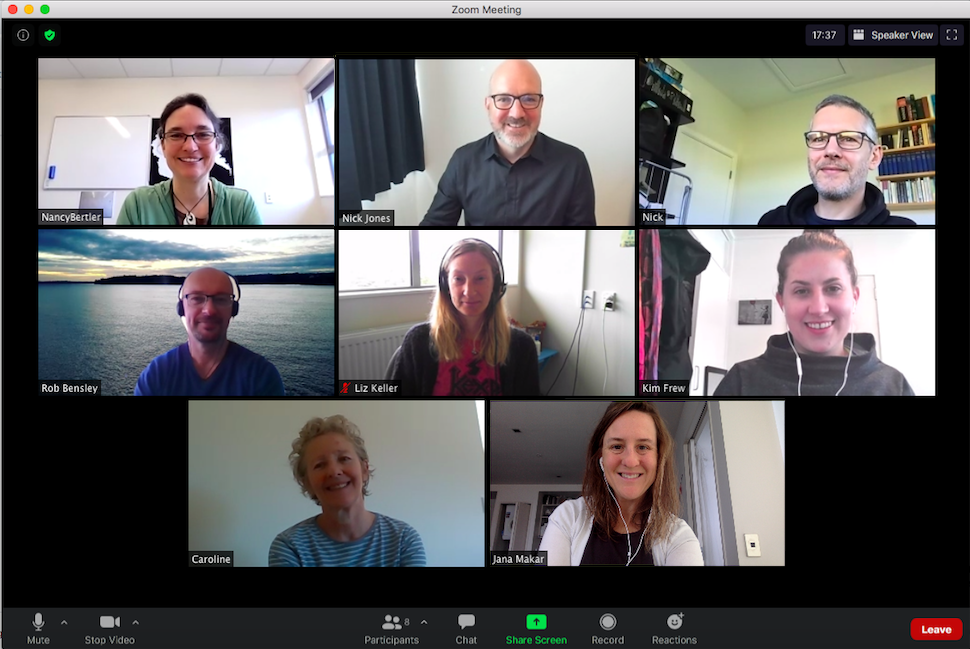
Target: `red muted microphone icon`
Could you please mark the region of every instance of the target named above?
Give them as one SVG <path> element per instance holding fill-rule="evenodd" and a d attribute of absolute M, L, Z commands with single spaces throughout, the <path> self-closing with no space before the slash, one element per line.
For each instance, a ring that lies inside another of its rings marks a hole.
<path fill-rule="evenodd" d="M 343 385 L 342 389 L 340 390 L 339 394 L 348 394 L 348 390 L 350 383 L 348 382 L 344 382 Z"/>

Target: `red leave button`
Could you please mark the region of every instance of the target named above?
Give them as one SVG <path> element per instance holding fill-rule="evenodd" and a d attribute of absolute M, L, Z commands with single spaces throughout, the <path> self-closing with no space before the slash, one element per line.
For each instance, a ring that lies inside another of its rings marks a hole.
<path fill-rule="evenodd" d="M 911 623 L 911 637 L 915 640 L 958 640 L 962 638 L 962 620 L 958 618 L 914 618 Z"/>

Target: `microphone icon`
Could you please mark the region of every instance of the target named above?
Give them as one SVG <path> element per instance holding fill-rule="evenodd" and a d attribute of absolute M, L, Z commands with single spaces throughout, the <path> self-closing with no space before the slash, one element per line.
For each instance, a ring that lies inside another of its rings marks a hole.
<path fill-rule="evenodd" d="M 33 625 L 34 625 L 36 631 L 40 631 L 45 624 L 42 618 L 42 614 L 39 612 L 35 614 L 34 619 Z"/>

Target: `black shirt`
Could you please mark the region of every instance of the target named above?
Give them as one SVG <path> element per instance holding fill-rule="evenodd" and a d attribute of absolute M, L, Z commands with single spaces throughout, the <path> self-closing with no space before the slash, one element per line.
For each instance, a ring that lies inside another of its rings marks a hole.
<path fill-rule="evenodd" d="M 585 566 L 593 565 L 626 566 L 628 552 L 633 552 L 633 559 L 630 565 L 654 566 L 651 548 L 645 547 L 646 541 L 642 535 L 642 530 L 637 530 L 629 534 L 615 532 L 607 539 L 603 527 L 594 522 L 580 565 Z"/>
<path fill-rule="evenodd" d="M 596 227 L 593 180 L 585 155 L 577 148 L 550 138 L 539 131 L 528 153 L 513 164 L 503 158 L 493 134 L 457 149 L 439 183 L 437 193 L 420 226 L 455 226 L 464 210 L 466 226 L 478 227 L 571 226 Z"/>

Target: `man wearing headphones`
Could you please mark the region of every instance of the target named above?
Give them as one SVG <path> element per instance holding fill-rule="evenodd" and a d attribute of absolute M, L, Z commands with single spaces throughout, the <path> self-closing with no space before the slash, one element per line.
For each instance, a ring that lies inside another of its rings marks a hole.
<path fill-rule="evenodd" d="M 275 366 L 263 357 L 227 339 L 227 331 L 230 319 L 238 314 L 240 290 L 236 281 L 231 275 L 214 268 L 203 268 L 190 273 L 180 288 L 177 309 L 188 334 L 188 342 L 156 357 L 141 374 L 135 388 L 135 396 L 284 396 L 284 387 L 281 377 Z"/>

